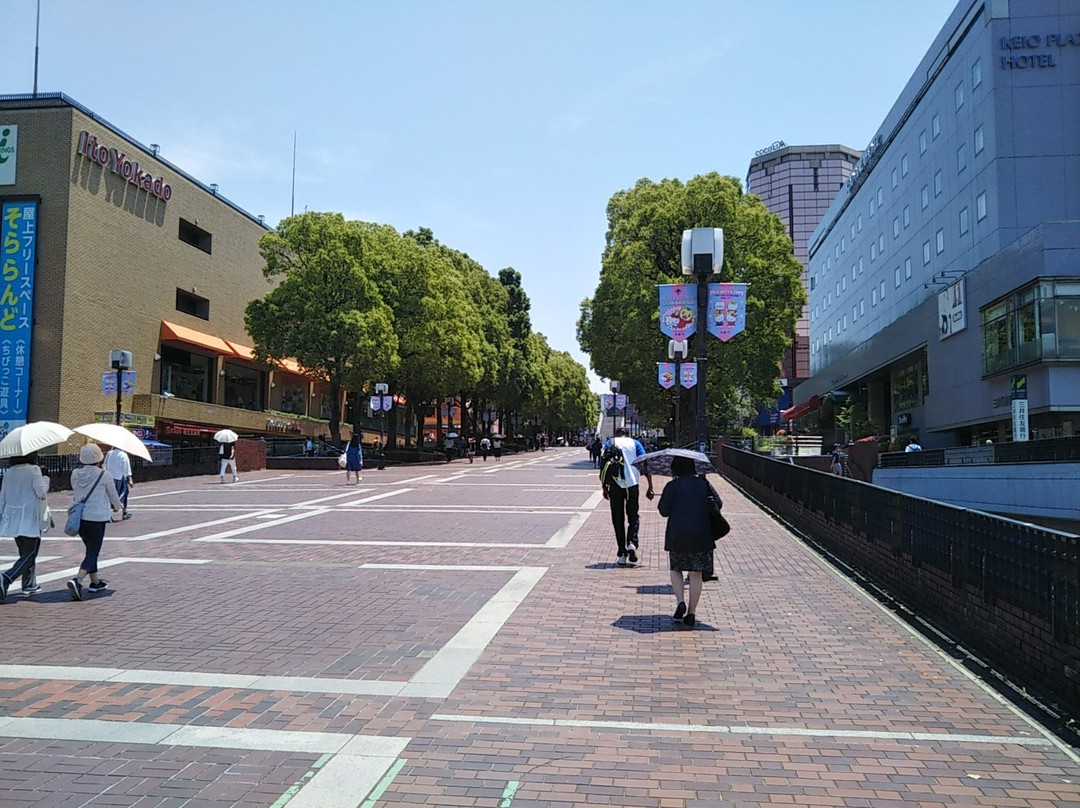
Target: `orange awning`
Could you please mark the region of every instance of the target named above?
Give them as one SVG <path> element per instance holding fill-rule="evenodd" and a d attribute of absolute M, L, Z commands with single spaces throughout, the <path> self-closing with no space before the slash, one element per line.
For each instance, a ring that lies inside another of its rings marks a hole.
<path fill-rule="evenodd" d="M 226 341 L 234 353 L 237 357 L 251 361 L 254 361 L 254 352 L 252 348 L 230 341 Z"/>
<path fill-rule="evenodd" d="M 816 395 L 803 402 L 790 408 L 781 411 L 780 416 L 782 421 L 790 421 L 801 417 L 817 409 L 821 406 L 821 398 Z"/>
<path fill-rule="evenodd" d="M 229 343 L 219 337 L 166 321 L 162 321 L 160 335 L 162 340 L 177 341 L 198 346 L 216 353 L 230 356 L 235 354 Z"/>

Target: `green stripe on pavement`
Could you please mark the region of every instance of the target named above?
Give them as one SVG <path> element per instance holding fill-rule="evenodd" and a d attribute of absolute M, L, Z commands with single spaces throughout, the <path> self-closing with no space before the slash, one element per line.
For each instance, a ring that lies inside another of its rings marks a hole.
<path fill-rule="evenodd" d="M 360 808 L 372 808 L 390 785 L 396 776 L 406 764 L 407 760 L 403 758 L 399 758 L 390 769 L 374 789 L 370 793 L 369 797 L 361 804 Z"/>
<path fill-rule="evenodd" d="M 510 808 L 514 797 L 520 785 L 520 781 L 508 781 L 507 785 L 502 795 L 502 799 L 499 804 L 499 808 Z"/>
<path fill-rule="evenodd" d="M 280 797 L 272 804 L 270 808 L 283 808 L 296 794 L 317 772 L 321 768 L 334 756 L 330 754 L 324 754 L 313 764 L 312 769 L 307 772 L 302 778 L 295 783 Z"/>

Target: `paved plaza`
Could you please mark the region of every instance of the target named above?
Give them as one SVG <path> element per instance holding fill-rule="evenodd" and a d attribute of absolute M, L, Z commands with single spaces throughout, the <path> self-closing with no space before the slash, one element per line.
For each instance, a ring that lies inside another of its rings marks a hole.
<path fill-rule="evenodd" d="M 344 472 L 262 471 L 221 486 L 216 476 L 137 484 L 131 498 L 132 520 L 108 526 L 102 559 L 110 590 L 73 603 L 64 585 L 81 561 L 82 542 L 56 533 L 45 540 L 38 571 L 44 591 L 26 598 L 15 583 L 0 615 L 0 807 L 274 808 L 612 806 L 975 806 L 1049 808 L 1080 805 L 1080 758 L 852 584 L 726 482 L 713 477 L 733 528 L 716 555 L 717 582 L 707 584 L 693 630 L 674 624 L 661 517 L 644 497 L 640 564 L 617 568 L 610 518 L 585 450 L 564 448 L 490 460 L 366 471 L 360 486 L 346 486 Z M 10 564 L 15 543 L 4 539 L 0 561 Z M 53 494 L 53 507 L 65 507 L 70 495 Z"/>

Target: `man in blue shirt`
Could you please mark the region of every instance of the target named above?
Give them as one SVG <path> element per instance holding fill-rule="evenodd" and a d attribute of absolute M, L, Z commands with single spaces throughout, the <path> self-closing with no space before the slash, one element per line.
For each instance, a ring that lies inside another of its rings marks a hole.
<path fill-rule="evenodd" d="M 603 497 L 609 501 L 612 520 L 618 547 L 617 564 L 624 567 L 628 562 L 636 564 L 638 560 L 637 550 L 639 543 L 639 473 L 632 463 L 635 458 L 645 454 L 645 449 L 637 439 L 628 437 L 626 428 L 621 427 L 615 430 L 615 436 L 604 444 L 601 456 L 606 457 L 609 449 L 614 448 L 622 453 L 622 461 L 616 473 L 609 475 L 609 479 L 602 478 Z M 654 496 L 651 474 L 644 474 L 649 486 L 645 496 L 651 500 Z"/>

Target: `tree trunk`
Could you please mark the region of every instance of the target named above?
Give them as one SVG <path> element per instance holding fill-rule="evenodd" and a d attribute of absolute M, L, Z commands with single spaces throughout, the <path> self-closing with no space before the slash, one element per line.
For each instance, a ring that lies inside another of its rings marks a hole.
<path fill-rule="evenodd" d="M 341 389 L 340 384 L 332 381 L 330 385 L 331 405 L 330 409 L 329 428 L 332 442 L 337 446 L 342 446 L 340 427 L 340 393 Z"/>

